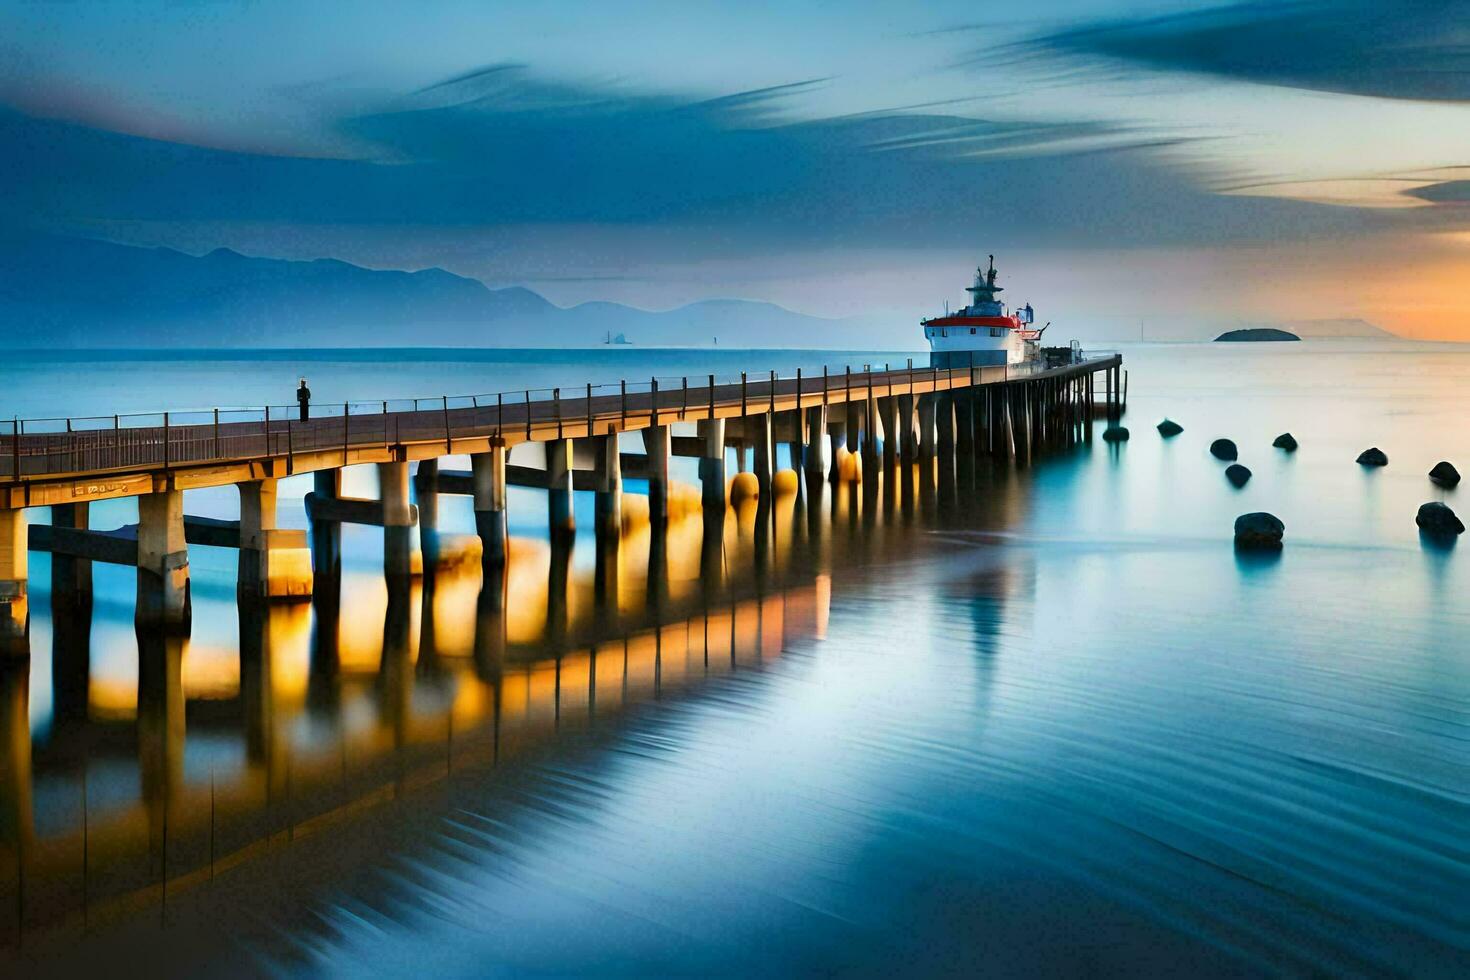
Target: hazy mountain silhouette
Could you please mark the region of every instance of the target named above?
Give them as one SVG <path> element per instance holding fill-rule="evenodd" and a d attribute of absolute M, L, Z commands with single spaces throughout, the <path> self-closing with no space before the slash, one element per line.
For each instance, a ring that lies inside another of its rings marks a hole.
<path fill-rule="evenodd" d="M 526 288 L 489 289 L 483 283 L 435 268 L 414 272 L 371 270 L 336 260 L 292 261 L 250 257 L 222 248 L 200 257 L 165 248 L 143 248 L 80 238 L 31 234 L 0 240 L 0 318 L 15 345 L 29 347 L 169 347 L 498 346 L 516 347 L 591 346 L 621 332 L 634 344 L 703 345 L 777 347 L 872 347 L 896 341 L 900 325 L 809 317 L 771 304 L 736 300 L 705 301 L 658 313 L 602 301 L 562 309 Z"/>

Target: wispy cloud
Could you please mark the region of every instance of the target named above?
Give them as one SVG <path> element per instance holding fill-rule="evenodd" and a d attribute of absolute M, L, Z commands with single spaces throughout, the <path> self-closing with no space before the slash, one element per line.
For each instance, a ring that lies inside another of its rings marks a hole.
<path fill-rule="evenodd" d="M 1254 0 L 1159 17 L 1106 19 L 1028 38 L 1005 48 L 1013 56 L 1032 59 L 1064 59 L 1074 68 L 1097 73 L 1114 73 L 1123 65 L 1318 91 L 1398 99 L 1457 101 L 1470 100 L 1470 4 L 1458 0 Z"/>

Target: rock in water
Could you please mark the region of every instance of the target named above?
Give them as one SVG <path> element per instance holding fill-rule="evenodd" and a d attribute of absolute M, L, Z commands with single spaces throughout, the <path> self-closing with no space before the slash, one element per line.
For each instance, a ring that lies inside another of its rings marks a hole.
<path fill-rule="evenodd" d="M 1288 452 L 1294 452 L 1298 448 L 1298 444 L 1294 437 L 1288 432 L 1278 436 L 1272 443 L 1273 447 L 1282 449 Z"/>
<path fill-rule="evenodd" d="M 1126 427 L 1118 426 L 1107 428 L 1103 434 L 1102 438 L 1108 442 L 1117 442 L 1128 441 L 1130 437 L 1129 431 Z"/>
<path fill-rule="evenodd" d="M 1450 507 L 1440 502 L 1431 502 L 1421 505 L 1416 516 L 1416 523 L 1425 534 L 1440 537 L 1452 537 L 1464 532 L 1465 526 Z"/>
<path fill-rule="evenodd" d="M 1231 440 L 1222 438 L 1214 441 L 1210 446 L 1210 452 L 1215 458 L 1225 461 L 1235 461 L 1238 457 L 1238 451 L 1236 446 Z"/>
<path fill-rule="evenodd" d="M 1284 531 L 1284 524 L 1272 514 L 1264 512 L 1255 512 L 1239 516 L 1234 523 L 1235 547 L 1244 550 L 1281 550 Z"/>
<path fill-rule="evenodd" d="M 1172 437 L 1182 433 L 1183 429 L 1178 423 L 1166 418 L 1157 425 L 1157 429 L 1160 434 L 1165 437 Z"/>
<path fill-rule="evenodd" d="M 1456 468 L 1447 461 L 1440 461 L 1429 472 L 1429 479 L 1440 486 L 1449 487 L 1457 486 L 1461 478 Z"/>
<path fill-rule="evenodd" d="M 1388 465 L 1388 458 L 1380 449 L 1373 447 L 1361 453 L 1355 462 L 1367 466 L 1379 467 Z"/>
<path fill-rule="evenodd" d="M 1247 468 L 1240 464 L 1235 463 L 1226 468 L 1225 475 L 1231 484 L 1237 488 L 1243 487 L 1248 482 L 1252 475 L 1251 471 Z"/>

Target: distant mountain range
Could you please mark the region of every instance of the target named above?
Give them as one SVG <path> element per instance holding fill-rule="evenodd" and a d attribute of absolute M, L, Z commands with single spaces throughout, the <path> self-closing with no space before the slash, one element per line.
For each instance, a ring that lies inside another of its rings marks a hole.
<path fill-rule="evenodd" d="M 299 347 L 370 346 L 564 347 L 595 346 L 620 333 L 637 345 L 707 346 L 756 347 L 878 349 L 912 342 L 910 325 L 858 318 L 835 320 L 803 315 L 769 303 L 735 300 L 707 300 L 667 311 L 648 311 L 610 302 L 591 302 L 564 309 L 526 288 L 490 289 L 481 282 L 436 268 L 413 272 L 373 270 L 336 260 L 293 261 L 250 257 L 222 248 L 199 257 L 166 248 L 144 248 L 74 237 L 27 235 L 0 239 L 0 320 L 12 345 L 27 347 Z"/>

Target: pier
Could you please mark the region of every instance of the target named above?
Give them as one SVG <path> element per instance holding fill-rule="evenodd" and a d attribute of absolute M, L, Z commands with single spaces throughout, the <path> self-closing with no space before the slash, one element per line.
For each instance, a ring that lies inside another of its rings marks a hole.
<path fill-rule="evenodd" d="M 189 544 L 234 548 L 239 552 L 238 592 L 242 602 L 304 599 L 341 578 L 341 524 L 361 524 L 383 529 L 383 573 L 390 581 L 409 578 L 450 556 L 436 526 L 439 494 L 471 496 L 477 533 L 470 544 L 488 574 L 503 573 L 507 557 L 507 486 L 544 489 L 549 536 L 556 552 L 567 554 L 575 529 L 573 493 L 594 492 L 599 561 L 615 576 L 625 477 L 646 482 L 651 554 L 659 549 L 670 509 L 670 458 L 697 457 L 702 508 L 722 516 L 729 502 L 756 499 L 759 519 L 768 521 L 773 497 L 830 481 L 876 485 L 875 475 L 905 463 L 993 456 L 1027 463 L 1037 449 L 1089 439 L 1099 410 L 1115 422 L 1125 405 L 1120 355 L 1072 353 L 1063 364 L 824 371 L 817 375 L 660 379 L 413 401 L 313 405 L 311 418 L 297 418 L 294 408 L 230 409 L 82 419 L 15 420 L 0 441 L 0 655 L 28 656 L 28 552 L 51 552 L 53 597 L 86 601 L 94 561 L 137 568 L 137 624 L 187 631 L 190 615 Z M 231 485 L 239 488 L 239 520 L 211 520 L 185 514 L 184 491 Z M 304 498 L 310 531 L 277 528 L 277 492 L 280 479 L 312 473 L 313 490 Z M 89 503 L 124 497 L 138 499 L 138 523 L 110 530 L 90 527 Z M 377 499 L 352 498 L 343 493 L 343 468 L 375 464 L 380 490 Z M 718 575 L 720 537 L 706 533 L 710 575 Z M 442 469 L 441 459 L 468 456 L 469 470 Z M 791 479 L 777 467 L 781 445 L 789 448 Z M 29 511 L 50 507 L 50 524 L 32 524 Z M 643 452 L 624 451 L 636 433 Z"/>
<path fill-rule="evenodd" d="M 13 618 L 9 656 L 0 659 L 0 715 L 7 731 L 0 839 L 0 951 L 155 905 L 263 852 L 416 789 L 446 786 L 456 773 L 531 760 L 565 733 L 584 733 L 644 701 L 697 696 L 705 681 L 772 662 L 793 642 L 823 634 L 837 570 L 870 565 L 878 553 L 910 558 L 929 541 L 917 510 L 938 517 L 997 504 L 1011 466 L 1091 438 L 1094 420 L 1122 413 L 1120 358 L 1108 354 L 1033 371 L 863 371 L 727 385 L 678 386 L 616 393 L 611 400 L 537 398 L 461 415 L 451 399 L 388 423 L 418 438 L 381 442 L 358 414 L 273 421 L 255 433 L 258 448 L 291 447 L 290 453 L 181 461 L 172 452 L 205 436 L 169 423 L 169 464 L 143 459 L 83 473 L 54 466 L 70 454 L 110 452 L 92 431 L 22 433 L 20 479 L 1 484 L 12 503 L 50 506 L 50 523 L 28 523 L 25 506 L 10 506 L 13 616 L 25 614 L 27 551 L 50 552 L 51 726 L 43 741 L 30 738 L 31 657 L 26 622 Z M 136 567 L 137 687 L 94 663 L 92 569 L 95 562 Z M 189 645 L 218 648 L 219 595 L 208 599 L 214 630 L 191 620 L 188 552 L 192 545 L 237 550 L 238 651 L 189 670 Z M 510 487 L 544 492 L 545 540 L 509 536 Z M 238 486 L 240 519 L 204 518 L 184 511 L 185 488 Z M 342 524 L 383 533 L 383 569 L 342 566 Z M 305 531 L 276 527 L 278 480 L 310 474 Z M 130 495 L 139 497 L 138 523 L 104 530 L 91 527 L 90 502 Z M 472 501 L 474 535 L 440 532 L 440 499 L 450 494 Z M 342 468 L 366 462 L 377 468 L 377 497 L 347 496 Z M 595 567 L 574 566 L 575 514 L 592 512 Z M 186 733 L 213 746 L 238 745 L 234 761 L 186 764 Z M 344 446 L 302 449 L 300 442 L 338 426 L 350 432 Z M 683 458 L 699 486 L 670 477 L 670 463 Z M 249 445 L 221 421 L 221 447 Z M 299 724 L 307 718 L 321 739 L 302 739 Z M 573 495 L 591 493 L 593 507 L 573 508 Z"/>

